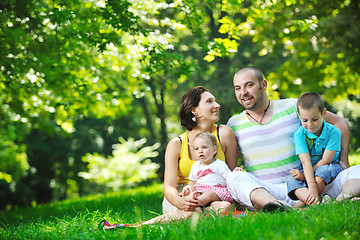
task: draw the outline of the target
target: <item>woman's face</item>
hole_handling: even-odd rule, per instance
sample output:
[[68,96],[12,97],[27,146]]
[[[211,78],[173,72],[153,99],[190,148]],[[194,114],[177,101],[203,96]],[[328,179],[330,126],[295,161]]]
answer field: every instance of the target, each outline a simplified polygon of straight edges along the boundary
[[218,115],[220,106],[216,101],[215,97],[209,92],[206,91],[201,94],[201,98],[199,103],[198,106],[193,109],[193,113],[197,119],[197,121],[201,120],[209,120],[213,123],[217,122],[219,119]]

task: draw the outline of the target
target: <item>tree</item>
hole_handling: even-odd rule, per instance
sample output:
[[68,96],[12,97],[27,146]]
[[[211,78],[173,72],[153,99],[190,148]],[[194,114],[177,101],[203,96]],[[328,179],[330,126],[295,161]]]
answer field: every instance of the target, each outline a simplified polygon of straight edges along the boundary
[[[98,83],[99,74],[93,66],[94,62],[90,60],[99,55],[95,48],[104,49],[104,40],[111,39],[115,41],[117,35],[110,31],[105,31],[105,25],[101,16],[110,14],[111,8],[107,9],[101,8],[87,1],[74,3],[70,1],[27,1],[18,0],[1,2],[1,32],[1,86],[1,113],[2,117],[1,128],[3,132],[1,136],[8,152],[24,155],[25,147],[17,147],[27,133],[33,128],[41,129],[51,133],[59,126],[70,132],[72,131],[72,118],[81,115],[86,115],[93,110],[102,113],[98,108],[114,107],[132,98],[121,93],[114,97],[111,93],[101,97],[101,92],[106,92],[108,88],[105,82]],[[11,176],[26,169],[26,164],[21,163],[16,169],[1,168],[2,172]],[[136,18],[132,14],[128,14],[127,24],[124,28],[132,31]],[[2,151],[5,156],[2,162],[13,162],[13,156]],[[117,101],[111,101],[117,97]]]
[[[257,0],[235,1],[201,1],[185,0],[172,2],[147,0],[139,2],[130,0],[82,1],[10,0],[0,2],[0,141],[0,181],[10,189],[9,183],[24,190],[27,182],[37,183],[38,163],[48,158],[50,152],[56,152],[57,156],[48,160],[52,169],[44,182],[52,187],[52,195],[64,199],[71,188],[86,193],[86,183],[77,177],[77,172],[86,170],[86,166],[81,160],[81,156],[96,151],[102,155],[108,155],[119,137],[139,139],[146,136],[149,145],[160,142],[159,155],[156,160],[161,166],[158,172],[161,178],[164,166],[164,152],[168,139],[179,134],[181,129],[176,119],[180,97],[192,86],[202,85],[210,89],[221,103],[220,123],[225,123],[231,115],[241,110],[233,95],[232,78],[235,71],[240,67],[252,65],[262,69],[269,83],[271,98],[284,97],[296,97],[301,92],[311,90],[321,92],[327,102],[334,110],[342,108],[345,115],[357,122],[357,117],[346,106],[356,106],[359,101],[359,44],[357,40],[359,35],[359,4],[355,1],[314,1],[308,2],[294,0],[278,1]],[[47,150],[36,144],[35,139],[53,147]],[[63,153],[54,151],[57,142],[63,143]],[[358,141],[352,139],[352,144],[359,145]]]
[[[100,118],[120,118],[134,109],[132,102],[136,99],[140,99],[148,122],[155,121],[152,112],[156,112],[161,122],[161,138],[155,133],[157,126],[148,129],[156,139],[151,139],[153,143],[167,141],[164,102],[166,98],[165,88],[173,87],[165,77],[180,77],[178,68],[182,68],[181,74],[188,72],[188,64],[175,54],[171,53],[171,31],[158,31],[159,27],[171,29],[175,23],[159,17],[157,23],[153,22],[153,17],[170,6],[150,1],[138,4],[127,1],[63,1],[31,1],[13,0],[0,3],[1,72],[0,79],[1,99],[1,153],[0,178],[10,182],[17,181],[27,174],[25,170],[37,171],[36,167],[28,165],[26,156],[28,152],[24,136],[31,136],[34,130],[50,136],[64,131],[71,135],[76,131],[73,124],[85,117]],[[156,104],[156,108],[148,108],[144,99],[151,97]],[[53,157],[54,172],[58,171],[60,166]],[[66,187],[66,178],[63,183]],[[48,176],[54,180],[54,176]]]

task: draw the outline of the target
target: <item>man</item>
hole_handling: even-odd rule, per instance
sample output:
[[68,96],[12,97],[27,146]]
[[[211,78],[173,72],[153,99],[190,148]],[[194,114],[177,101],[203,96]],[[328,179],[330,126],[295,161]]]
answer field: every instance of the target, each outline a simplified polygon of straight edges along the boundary
[[[270,101],[266,93],[267,83],[262,74],[257,68],[247,67],[238,71],[234,76],[233,82],[237,101],[245,108],[243,112],[230,118],[228,124],[233,130],[237,138],[239,148],[242,154],[247,172],[232,172],[227,179],[227,186],[235,200],[249,207],[271,211],[278,208],[282,209],[289,205],[293,206],[297,203],[288,198],[285,178],[290,175],[290,170],[300,166],[299,158],[295,153],[293,135],[300,126],[300,121],[296,112],[296,99],[287,99]],[[324,118],[326,122],[333,124],[341,130],[341,147],[340,164],[345,170],[330,184],[326,188],[324,192],[333,197],[339,196],[338,200],[342,200],[343,197],[360,196],[360,166],[348,167],[348,152],[350,135],[347,121],[329,111]],[[341,186],[344,186],[340,195]]]

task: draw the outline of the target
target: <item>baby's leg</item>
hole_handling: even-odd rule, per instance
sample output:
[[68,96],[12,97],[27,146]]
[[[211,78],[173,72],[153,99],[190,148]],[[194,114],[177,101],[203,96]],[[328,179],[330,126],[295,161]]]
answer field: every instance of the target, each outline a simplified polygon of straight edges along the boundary
[[221,199],[214,193],[216,192],[210,191],[205,191],[207,192],[203,192],[200,196],[197,196],[198,201],[203,205],[205,205],[211,202],[217,201],[221,201]]

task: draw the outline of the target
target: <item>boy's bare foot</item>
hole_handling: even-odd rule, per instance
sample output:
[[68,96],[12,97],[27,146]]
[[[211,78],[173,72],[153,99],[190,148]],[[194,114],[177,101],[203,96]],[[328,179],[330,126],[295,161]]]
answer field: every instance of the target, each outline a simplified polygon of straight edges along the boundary
[[290,174],[296,179],[301,181],[305,181],[305,177],[304,175],[300,170],[296,169],[292,169],[291,171],[290,169]]

